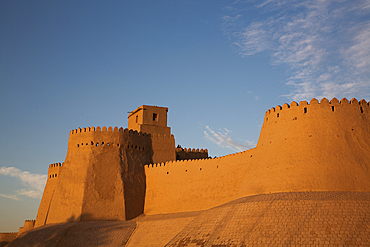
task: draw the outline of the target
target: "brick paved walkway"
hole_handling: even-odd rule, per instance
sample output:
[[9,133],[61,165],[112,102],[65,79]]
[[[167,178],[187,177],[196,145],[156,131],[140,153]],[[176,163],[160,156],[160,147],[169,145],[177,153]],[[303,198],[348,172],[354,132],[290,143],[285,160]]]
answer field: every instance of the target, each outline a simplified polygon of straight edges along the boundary
[[350,192],[291,192],[262,195],[246,197],[216,208],[206,211],[199,216],[187,227],[176,236],[167,246],[211,246],[215,247],[228,246],[370,246],[370,193]]

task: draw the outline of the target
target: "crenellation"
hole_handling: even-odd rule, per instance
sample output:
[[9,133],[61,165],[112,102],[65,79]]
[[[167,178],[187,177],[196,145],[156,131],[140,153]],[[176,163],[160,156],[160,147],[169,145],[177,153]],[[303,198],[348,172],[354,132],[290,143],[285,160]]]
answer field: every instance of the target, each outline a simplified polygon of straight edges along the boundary
[[330,103],[328,99],[324,98],[322,98],[322,101],[321,99],[320,104],[330,105],[328,104]]
[[342,98],[340,102],[340,104],[349,104],[349,103],[348,99],[344,98]]
[[362,107],[363,106],[368,105],[365,99],[361,99],[359,103]]
[[339,105],[340,104],[338,99],[334,97],[330,102],[330,104],[335,105]]
[[[264,124],[266,125],[269,124],[278,123],[278,121],[285,121],[288,119],[294,120],[298,120],[299,116],[304,116],[308,114],[312,117],[331,112],[342,112],[339,114],[344,114],[344,112],[351,111],[354,113],[360,112],[361,114],[367,112],[362,105],[368,107],[368,103],[364,100],[358,101],[354,98],[349,101],[345,98],[340,101],[334,98],[330,101],[325,98],[323,98],[320,103],[315,97],[309,103],[306,101],[302,101],[298,104],[294,101],[290,105],[284,103],[282,108],[278,104],[275,108],[273,107],[265,112]],[[358,104],[360,106],[357,111],[351,110],[346,106],[355,106]],[[296,110],[299,109],[299,111]]]
[[318,105],[319,103],[319,101],[315,98],[314,98],[310,101],[310,105]]
[[358,100],[356,98],[352,98],[350,101],[350,104],[359,104]]
[[292,101],[290,105],[290,108],[294,107],[298,107],[298,103],[294,101]]

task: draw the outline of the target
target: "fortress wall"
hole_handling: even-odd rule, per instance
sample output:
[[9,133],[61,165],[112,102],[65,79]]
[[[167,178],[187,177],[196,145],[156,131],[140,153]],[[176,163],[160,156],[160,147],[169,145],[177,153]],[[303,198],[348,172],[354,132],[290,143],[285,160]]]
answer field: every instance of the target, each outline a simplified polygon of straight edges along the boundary
[[35,224],[35,228],[43,225],[46,224],[46,219],[54,192],[57,185],[58,179],[62,169],[62,164],[60,163],[55,163],[49,165],[47,181],[43,194],[38,211]]
[[[101,149],[93,149],[88,170],[88,176],[85,185],[85,192],[81,220],[85,221],[90,220],[126,220],[137,216],[143,212],[145,189],[145,177],[143,164],[151,162],[152,160],[151,152],[146,152],[152,149],[149,135],[126,129],[125,131],[118,136],[120,147],[116,145],[106,145],[101,147]],[[97,138],[106,138],[103,132],[97,134]]]
[[281,107],[277,107],[267,111],[255,154],[257,163],[247,172],[239,195],[250,195],[255,193],[258,187],[257,193],[300,191],[360,191],[364,192],[370,190],[370,116],[369,105],[364,101],[350,100],[342,99],[340,103],[336,98],[330,101],[324,99],[319,103],[315,98],[308,104],[307,102],[293,103],[289,106],[285,104]]
[[35,220],[25,220],[24,226],[19,228],[19,230],[18,235],[23,234],[21,233],[26,232],[33,229],[35,225]]
[[[48,212],[46,214],[46,224],[66,222],[80,220],[84,193],[84,186],[87,174],[87,170],[92,152],[92,148],[98,148],[96,139],[95,138],[95,127],[80,129],[70,131],[66,160],[63,165],[63,172],[58,177],[58,183],[53,195]],[[100,130],[99,126],[96,131]]]
[[185,160],[156,164],[152,164],[145,166],[146,180],[146,196],[144,213],[148,215],[155,214],[181,212],[194,211],[207,209],[228,202],[237,198],[245,173],[249,166],[253,165],[252,158],[255,150],[253,149],[247,151],[213,159],[191,160]]
[[192,211],[207,209],[237,198],[252,195],[280,192],[317,191],[347,191],[370,192],[370,107],[366,101],[349,100],[343,99],[339,102],[336,98],[330,101],[324,99],[319,103],[315,98],[308,103],[304,101],[299,104],[294,102],[273,108],[266,113],[260,137],[256,149],[215,159],[171,162],[146,166],[147,188],[144,214],[155,214]]
[[[90,127],[70,131],[67,156],[63,166],[63,173],[57,172],[51,167],[48,175],[49,179],[45,190],[43,201],[50,202],[40,204],[37,223],[37,227],[46,223],[56,223],[74,221],[97,220],[122,220],[134,217],[143,212],[145,191],[145,176],[143,164],[153,163],[153,160],[168,159],[169,155],[164,152],[170,144],[174,146],[174,136],[157,136],[153,138],[148,134],[122,128]],[[52,178],[57,175],[57,184],[49,182]],[[158,144],[158,148],[153,150],[153,142]],[[48,193],[55,188],[55,193]]]

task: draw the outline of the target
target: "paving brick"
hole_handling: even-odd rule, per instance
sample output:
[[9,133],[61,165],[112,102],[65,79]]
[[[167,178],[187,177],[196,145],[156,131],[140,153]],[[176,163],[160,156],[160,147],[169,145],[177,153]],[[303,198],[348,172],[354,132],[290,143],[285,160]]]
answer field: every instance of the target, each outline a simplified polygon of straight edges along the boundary
[[246,197],[216,208],[204,212],[200,215],[187,227],[176,236],[167,246],[187,246],[194,241],[199,243],[203,246],[296,246],[331,246],[360,245],[367,246],[370,241],[370,193],[364,192],[292,192],[290,193],[278,193]]

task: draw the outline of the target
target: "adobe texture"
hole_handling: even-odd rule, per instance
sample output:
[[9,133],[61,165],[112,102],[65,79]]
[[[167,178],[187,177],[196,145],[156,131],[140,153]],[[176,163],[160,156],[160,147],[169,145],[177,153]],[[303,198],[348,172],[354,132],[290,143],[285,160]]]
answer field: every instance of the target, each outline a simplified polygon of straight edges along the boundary
[[[44,224],[96,220],[133,220],[135,224],[123,231],[131,231],[132,237],[123,241],[130,246],[145,246],[144,239],[160,245],[179,246],[197,245],[206,246],[226,246],[294,244],[348,244],[369,245],[370,227],[370,106],[364,99],[360,101],[334,98],[330,102],[325,98],[319,103],[316,99],[306,102],[286,104],[271,109],[266,112],[257,147],[246,151],[212,159],[203,157],[205,150],[175,149],[174,139],[167,124],[167,108],[150,106],[142,106],[129,114],[129,126],[137,130],[148,129],[149,134],[126,129],[93,127],[74,130],[70,133],[67,156],[63,164],[49,166],[48,180],[36,220],[36,229],[23,233],[18,243],[43,232],[37,229]],[[193,158],[204,158],[195,160],[187,160],[184,150]],[[161,234],[162,228],[167,234]]]

